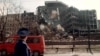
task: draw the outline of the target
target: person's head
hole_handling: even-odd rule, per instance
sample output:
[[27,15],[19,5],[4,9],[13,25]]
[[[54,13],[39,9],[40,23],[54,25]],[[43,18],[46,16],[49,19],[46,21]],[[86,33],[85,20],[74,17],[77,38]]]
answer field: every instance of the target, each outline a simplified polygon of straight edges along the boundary
[[17,33],[20,37],[20,39],[25,40],[27,40],[27,36],[29,35],[29,30],[26,28],[20,28]]
[[22,36],[18,37],[22,40],[26,40],[25,41],[27,40],[27,36]]

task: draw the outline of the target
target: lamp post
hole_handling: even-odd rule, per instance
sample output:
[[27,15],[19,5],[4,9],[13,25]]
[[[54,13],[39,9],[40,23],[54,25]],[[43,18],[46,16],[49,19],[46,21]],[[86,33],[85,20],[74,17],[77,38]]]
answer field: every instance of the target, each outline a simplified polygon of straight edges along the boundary
[[90,36],[90,26],[88,24],[87,28],[88,26],[88,47],[87,52],[89,50],[91,54],[93,54],[91,48]]

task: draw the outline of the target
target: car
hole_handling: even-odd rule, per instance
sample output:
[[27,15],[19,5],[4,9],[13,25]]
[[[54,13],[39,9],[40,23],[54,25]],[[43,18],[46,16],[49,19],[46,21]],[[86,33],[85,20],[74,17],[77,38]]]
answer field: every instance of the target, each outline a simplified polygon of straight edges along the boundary
[[[43,56],[44,52],[45,46],[44,36],[40,35],[38,36],[28,36],[28,38],[26,42],[27,42],[32,52],[32,55],[35,56],[41,56],[39,55]],[[13,54],[14,52],[14,48],[19,36],[14,36],[9,38],[5,41],[4,48],[6,48],[2,51],[4,51],[5,55]]]
[[4,46],[2,42],[0,40],[0,56],[4,53],[2,53],[4,47],[2,46]]

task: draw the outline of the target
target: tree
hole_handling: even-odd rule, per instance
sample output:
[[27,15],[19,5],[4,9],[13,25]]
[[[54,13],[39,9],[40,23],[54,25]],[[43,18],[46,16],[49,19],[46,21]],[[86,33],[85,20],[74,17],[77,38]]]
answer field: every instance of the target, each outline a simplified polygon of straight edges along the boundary
[[5,33],[5,29],[8,22],[7,23],[8,15],[9,14],[14,13],[18,13],[19,14],[17,18],[15,20],[19,22],[20,26],[21,24],[19,18],[21,17],[20,14],[22,7],[20,5],[16,5],[18,4],[11,2],[14,0],[1,0],[0,3],[1,4],[0,9],[0,40],[3,41],[4,41]]

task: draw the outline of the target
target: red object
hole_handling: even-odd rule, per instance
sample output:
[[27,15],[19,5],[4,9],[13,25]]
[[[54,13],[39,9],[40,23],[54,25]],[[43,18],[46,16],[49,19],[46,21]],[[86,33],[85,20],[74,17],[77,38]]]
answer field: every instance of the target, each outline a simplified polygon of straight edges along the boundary
[[[45,47],[44,36],[40,36],[42,35],[38,36],[28,36],[27,43],[31,50],[33,54],[37,52],[39,52],[37,53],[43,55]],[[4,47],[6,52],[8,53],[6,54],[13,54],[14,52],[14,47],[19,37],[18,36],[14,36],[10,38],[8,38],[5,42]]]
[[4,50],[4,46],[2,42],[0,42],[0,52],[1,52],[3,48]]
[[3,52],[5,48],[4,49],[4,44],[1,40],[0,42],[0,56],[3,56]]

